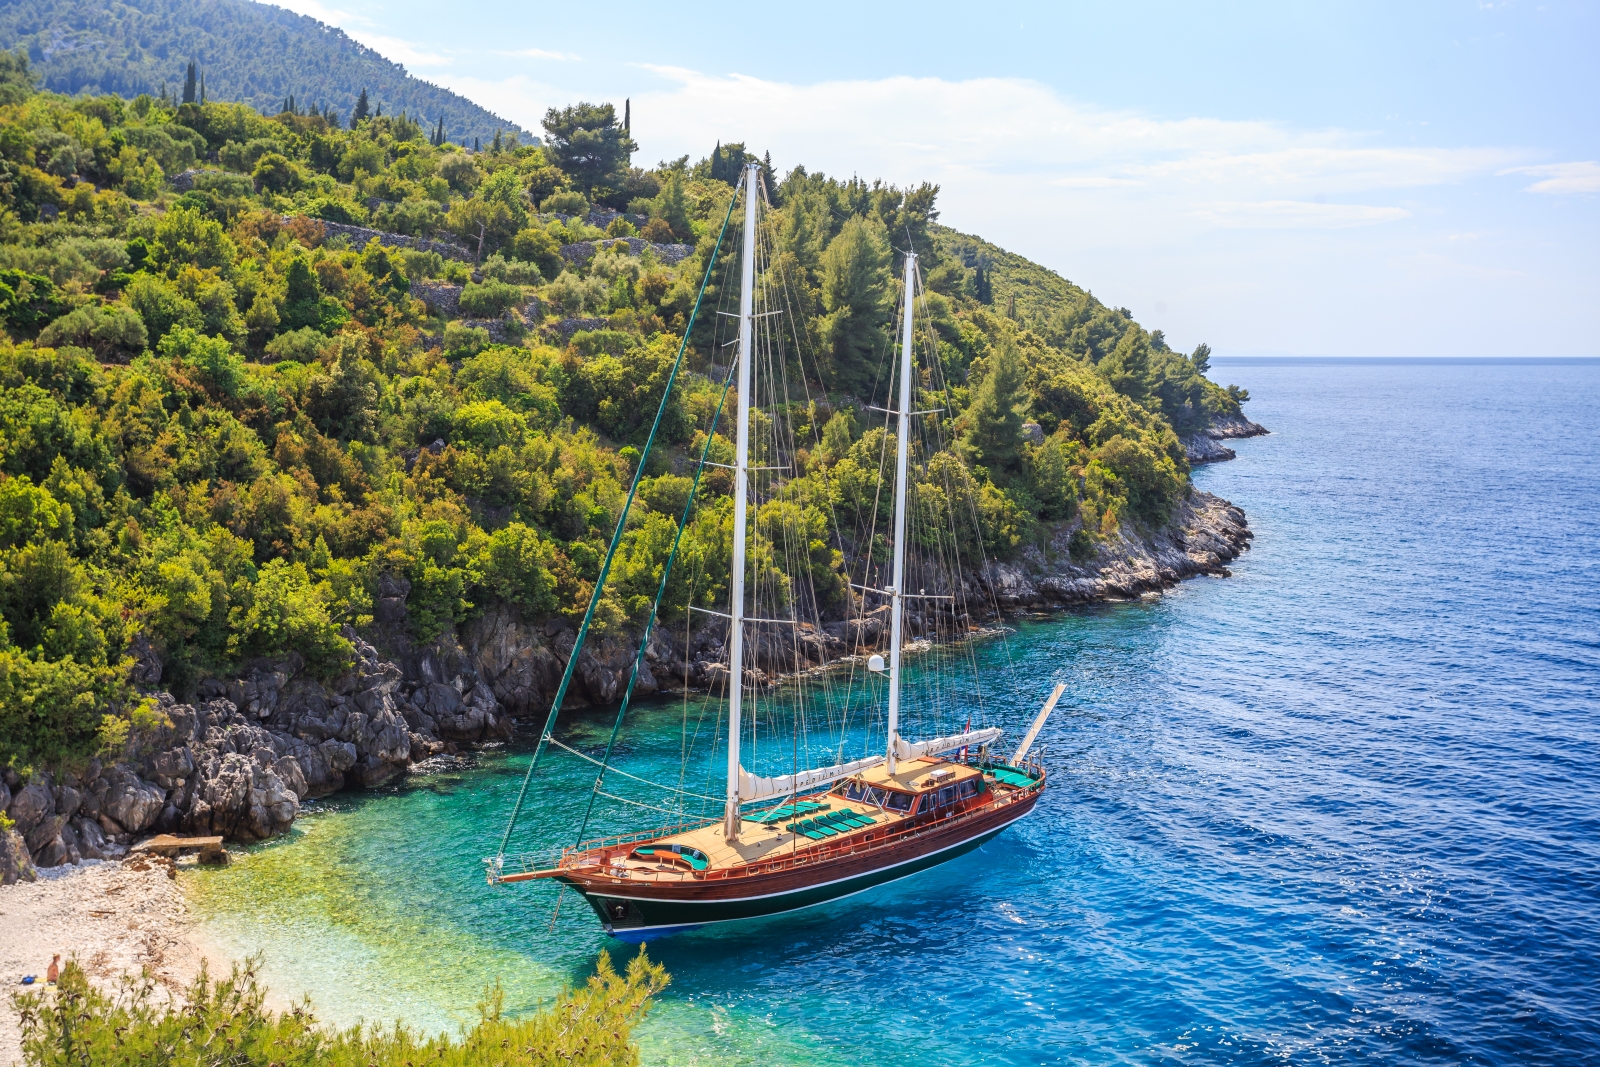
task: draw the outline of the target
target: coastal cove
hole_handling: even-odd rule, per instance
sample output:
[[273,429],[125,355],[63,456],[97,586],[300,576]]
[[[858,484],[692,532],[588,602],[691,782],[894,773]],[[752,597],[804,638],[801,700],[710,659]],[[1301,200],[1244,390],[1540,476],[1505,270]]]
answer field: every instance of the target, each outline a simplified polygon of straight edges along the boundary
[[[1154,595],[1021,620],[1008,640],[981,645],[983,666],[1018,679],[995,721],[1018,733],[1055,679],[1069,687],[1046,736],[1054,783],[1035,814],[983,848],[985,881],[968,859],[824,908],[651,945],[674,979],[640,1036],[646,1063],[1088,1063],[1181,1057],[1193,1061],[1574,1062],[1600,1055],[1600,1016],[1586,992],[1600,939],[1590,899],[1600,820],[1600,633],[1593,603],[1600,580],[1600,452],[1589,425],[1600,404],[1600,364],[1223,364],[1254,396],[1249,414],[1274,433],[1228,443],[1239,458],[1196,470],[1195,485],[1248,511],[1255,542],[1225,580],[1195,579]],[[583,975],[606,940],[570,893],[554,918],[555,890],[490,889],[481,876],[532,745],[525,731],[382,788],[309,801],[287,836],[247,849],[229,869],[183,872],[179,880],[212,945],[233,955],[261,954],[269,986],[284,1000],[308,991],[324,1017],[449,1028],[471,1017],[484,985],[499,979],[511,1010],[525,1010]],[[637,709],[617,763],[642,777],[675,761],[684,705],[661,698]],[[526,830],[533,840],[571,822],[593,770],[571,757],[553,759]],[[567,715],[558,736],[582,751],[603,745],[611,714],[600,707]]]

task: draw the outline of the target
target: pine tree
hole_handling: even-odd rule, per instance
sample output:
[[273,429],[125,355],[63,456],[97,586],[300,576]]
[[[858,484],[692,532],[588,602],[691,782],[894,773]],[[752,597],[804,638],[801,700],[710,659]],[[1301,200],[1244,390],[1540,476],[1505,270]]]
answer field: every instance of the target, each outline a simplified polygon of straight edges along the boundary
[[491,152],[497,154],[501,152],[503,147],[501,131],[497,129],[492,143]]
[[182,103],[191,104],[196,102],[197,74],[197,68],[195,62],[191,61],[187,68],[182,95]]
[[352,130],[358,128],[359,124],[370,116],[367,89],[363,87],[359,95],[355,108],[352,113],[349,125]]
[[1019,352],[1013,343],[1005,340],[989,358],[988,374],[974,392],[966,417],[967,425],[965,443],[974,460],[987,466],[992,477],[1000,479],[1017,467],[1021,451],[1021,435],[1022,417],[1017,408],[1026,400],[1024,373]]

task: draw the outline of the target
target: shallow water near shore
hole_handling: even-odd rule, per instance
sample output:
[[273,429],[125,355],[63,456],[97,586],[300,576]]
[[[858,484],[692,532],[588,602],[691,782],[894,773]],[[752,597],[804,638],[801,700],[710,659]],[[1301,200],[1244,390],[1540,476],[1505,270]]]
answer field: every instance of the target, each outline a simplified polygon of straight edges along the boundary
[[[1035,814],[969,857],[830,906],[650,945],[674,982],[639,1035],[646,1063],[844,1064],[1193,1062],[1578,1063],[1600,1054],[1600,456],[1600,364],[1225,363],[1216,373],[1251,390],[1250,415],[1274,434],[1232,443],[1240,458],[1197,471],[1196,484],[1244,507],[1257,538],[1229,579],[1195,579],[1160,597],[1020,623],[1006,645],[984,644],[979,660],[998,676],[1009,658],[1022,682],[992,710],[1014,737],[1056,679],[1069,688],[1045,733],[1054,780]],[[434,1030],[470,1020],[485,984],[499,978],[510,1010],[525,1010],[586,975],[600,947],[625,955],[570,892],[554,918],[554,887],[488,888],[479,859],[493,852],[528,759],[528,736],[397,789],[315,802],[290,837],[256,848],[230,869],[185,873],[184,884],[219,948],[262,955],[266,979],[279,996],[308,993],[331,1022],[404,1020]],[[554,761],[518,838],[560,845],[580,817],[594,770],[569,756]],[[636,773],[676,773],[683,708],[665,701],[639,709],[619,763]],[[604,746],[609,710],[570,717],[559,736],[576,747]]]

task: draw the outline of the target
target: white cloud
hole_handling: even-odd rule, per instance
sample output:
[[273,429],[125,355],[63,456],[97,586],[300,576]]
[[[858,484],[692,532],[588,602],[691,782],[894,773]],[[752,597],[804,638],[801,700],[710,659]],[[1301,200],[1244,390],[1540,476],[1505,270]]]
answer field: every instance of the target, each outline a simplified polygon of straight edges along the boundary
[[273,6],[278,6],[298,14],[313,18],[329,25],[342,26],[357,18],[349,12],[324,6],[316,0],[280,0]]
[[452,62],[449,57],[425,50],[407,41],[373,32],[370,20],[350,12],[326,6],[316,0],[280,0],[276,5],[293,12],[342,29],[348,36],[392,61],[411,67],[444,66]]
[[358,29],[353,30],[347,28],[346,32],[353,38],[392,61],[410,67],[449,65],[453,61],[447,56],[425,51],[403,40],[371,33]]
[[1600,161],[1582,161],[1510,168],[1499,172],[1503,174],[1522,174],[1547,179],[1527,186],[1525,191],[1551,195],[1600,192]]
[[648,67],[668,83],[663,89],[635,97],[638,135],[667,142],[666,155],[700,151],[717,137],[739,136],[790,159],[902,181],[948,173],[1033,174],[1060,188],[1143,188],[1162,193],[1231,193],[1226,199],[1280,199],[1422,187],[1460,181],[1518,161],[1503,150],[1379,146],[1364,134],[1342,130],[1299,131],[1276,123],[1195,118],[1171,120],[1089,106],[1064,99],[1044,85],[1017,79],[949,80],[905,77],[796,86],[736,74],[718,77],[670,67]]
[[[1582,255],[1537,246],[1540,239],[1500,224],[1497,207],[1471,182],[1509,170],[1536,178],[1540,192],[1593,190],[1595,163],[1528,167],[1529,154],[1509,149],[1396,144],[1364,131],[1299,128],[1275,122],[1153,116],[1065,99],[1047,87],[1023,80],[910,78],[794,85],[739,74],[711,75],[661,65],[606,72],[592,61],[497,79],[441,73],[449,87],[535,131],[546,109],[609,91],[630,96],[639,163],[706,154],[717,141],[742,140],[755,152],[770,152],[780,172],[797,163],[837,176],[940,184],[942,221],[1053,268],[1189,348],[1204,339],[1219,347],[1366,354],[1490,354],[1587,351],[1600,326],[1588,294],[1595,273]],[[1502,309],[1538,299],[1559,307],[1538,337]]]
[[574,53],[567,53],[536,48],[529,48],[518,50],[496,53],[514,57],[541,59],[556,61],[579,61],[582,57]]
[[1382,207],[1354,204],[1339,204],[1284,200],[1251,202],[1217,202],[1198,206],[1192,214],[1198,218],[1224,227],[1249,228],[1341,229],[1392,221],[1409,217],[1411,213],[1400,207]]

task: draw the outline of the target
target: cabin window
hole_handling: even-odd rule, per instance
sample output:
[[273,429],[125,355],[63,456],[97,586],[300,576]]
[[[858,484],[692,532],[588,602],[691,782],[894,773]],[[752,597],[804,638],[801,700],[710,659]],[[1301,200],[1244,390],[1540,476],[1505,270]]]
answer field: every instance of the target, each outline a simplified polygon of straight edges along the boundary
[[942,807],[947,806],[953,803],[956,797],[956,787],[952,786],[948,786],[940,790],[938,804]]
[[891,810],[899,812],[906,812],[910,810],[914,798],[909,794],[894,792],[889,792],[884,806]]
[[864,791],[863,799],[867,802],[881,807],[884,806],[886,791],[876,787],[867,787]]
[[959,796],[962,798],[969,798],[977,795],[979,791],[977,779],[969,779],[959,784]]
[[853,801],[859,801],[863,798],[864,788],[861,782],[852,780],[846,784],[844,791],[846,798]]
[[937,805],[937,793],[922,794],[919,812],[925,814],[934,810]]

